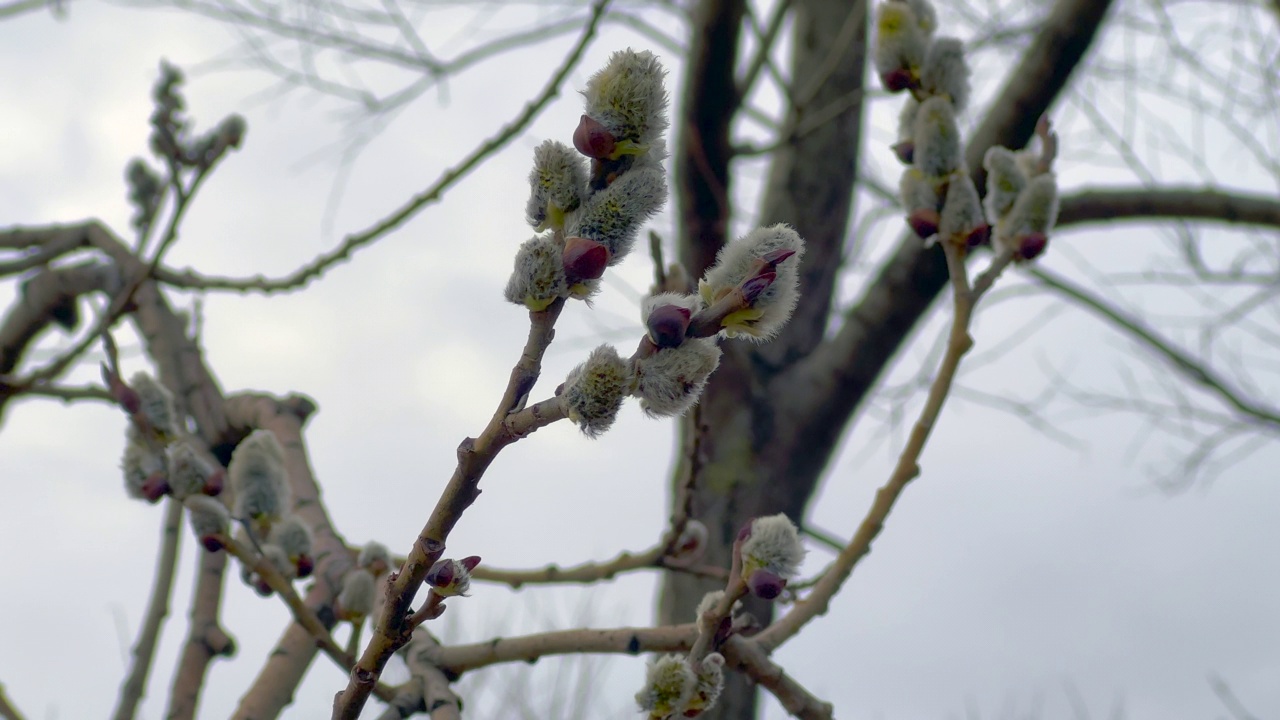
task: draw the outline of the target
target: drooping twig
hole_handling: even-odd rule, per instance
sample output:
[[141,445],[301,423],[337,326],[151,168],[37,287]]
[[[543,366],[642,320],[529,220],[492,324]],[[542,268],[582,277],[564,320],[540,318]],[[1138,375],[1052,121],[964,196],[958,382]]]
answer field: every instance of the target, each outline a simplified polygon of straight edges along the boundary
[[2,684],[0,684],[0,717],[4,720],[24,720],[24,716],[14,707],[7,697]]
[[144,695],[156,645],[164,622],[169,613],[169,606],[180,543],[183,507],[182,503],[171,498],[167,501],[161,540],[161,551],[157,561],[156,574],[145,617],[133,650],[133,663],[128,676],[122,686],[116,708],[112,716],[114,720],[130,720],[135,716],[138,705]]
[[954,304],[954,316],[945,353],[924,405],[889,480],[877,491],[874,501],[853,538],[838,555],[831,568],[815,585],[810,595],[797,603],[793,609],[753,639],[768,653],[792,637],[809,621],[827,611],[831,599],[850,575],[860,559],[866,555],[897,500],[910,481],[920,473],[919,459],[931,432],[940,414],[961,361],[973,344],[969,329],[976,303],[1012,260],[1012,253],[1003,252],[995,257],[987,270],[970,285],[962,250],[950,243],[943,243],[952,280]]

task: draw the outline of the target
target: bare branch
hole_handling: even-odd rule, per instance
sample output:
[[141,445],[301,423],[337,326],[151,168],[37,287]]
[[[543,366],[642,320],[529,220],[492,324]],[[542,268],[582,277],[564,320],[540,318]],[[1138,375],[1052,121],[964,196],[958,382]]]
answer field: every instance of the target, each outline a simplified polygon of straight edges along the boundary
[[1273,197],[1235,192],[1226,192],[1208,188],[1176,187],[1084,190],[1062,198],[1057,227],[1094,222],[1151,219],[1192,220],[1273,227],[1280,227],[1280,202]]
[[134,660],[128,676],[122,687],[116,709],[112,716],[114,720],[131,720],[136,714],[138,705],[144,695],[156,645],[165,619],[168,615],[180,541],[182,518],[184,505],[171,497],[166,503],[165,517],[162,528],[161,544],[151,598],[133,652]]
[[0,717],[4,720],[24,720],[24,716],[12,705],[4,691],[4,687],[0,683]]

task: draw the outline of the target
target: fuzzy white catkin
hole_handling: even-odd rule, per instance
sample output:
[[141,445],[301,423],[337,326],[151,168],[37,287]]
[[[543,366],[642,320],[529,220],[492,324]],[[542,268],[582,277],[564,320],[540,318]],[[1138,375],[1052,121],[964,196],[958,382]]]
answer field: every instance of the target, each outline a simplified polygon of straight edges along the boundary
[[262,545],[262,554],[287,581],[296,578],[297,574],[296,568],[289,558],[285,550],[274,544],[268,543]]
[[216,498],[201,494],[188,496],[183,502],[188,511],[192,529],[197,538],[203,538],[211,535],[227,533],[230,520],[229,512],[223,503]]
[[706,619],[703,617],[714,608],[721,600],[724,596],[724,590],[707,592],[699,603],[695,611],[695,622],[697,625],[700,633],[710,632],[712,629],[705,626]]
[[806,552],[796,527],[784,513],[758,518],[752,521],[750,536],[742,543],[741,550],[744,577],[749,576],[754,570],[763,569],[785,579],[790,579],[798,572]]
[[931,96],[941,96],[949,99],[958,112],[966,107],[970,94],[970,73],[966,60],[962,43],[959,39],[950,37],[936,38],[930,46],[921,69],[920,83],[922,91]]
[[908,95],[899,114],[897,130],[897,142],[913,142],[915,130],[915,118],[921,104],[912,96]]
[[385,565],[389,566],[391,562],[391,557],[389,549],[381,543],[375,541],[371,541],[362,548],[357,557],[356,563],[359,568],[368,568],[375,563],[380,561]]
[[587,182],[587,171],[582,158],[574,149],[553,140],[547,140],[540,144],[534,151],[534,164],[529,176],[530,194],[526,209],[527,221],[538,231],[563,228],[566,213],[572,212],[579,207],[586,192]]
[[298,516],[291,515],[283,519],[272,527],[268,537],[268,542],[282,548],[291,563],[296,563],[299,557],[311,554],[312,536],[310,531]]
[[650,712],[650,718],[663,718],[684,710],[696,689],[697,679],[686,658],[680,655],[671,654],[659,657],[648,665],[644,687],[636,696],[636,700],[641,710]]
[[636,387],[633,394],[640,398],[642,410],[653,417],[680,416],[696,403],[704,388],[708,377],[718,366],[721,353],[713,338],[689,338],[677,347],[661,349],[650,356],[635,361],[634,368]]
[[881,3],[877,10],[874,61],[878,73],[882,76],[903,70],[916,74],[924,60],[928,45],[928,36],[922,29],[918,18],[909,4],[893,0]]
[[905,168],[900,178],[899,191],[901,200],[908,213],[924,209],[935,210],[939,209],[940,201],[938,194],[932,181],[916,168]]
[[551,235],[535,236],[522,244],[516,254],[513,272],[505,289],[504,296],[510,302],[524,305],[534,311],[543,310],[557,298],[568,296],[568,288],[563,266],[561,250]]
[[1026,186],[1028,179],[1019,164],[1016,154],[1007,148],[1000,146],[993,146],[985,152],[983,164],[987,172],[986,190],[987,194],[983,201],[989,223],[996,224],[1009,212],[1022,189]]
[[926,35],[931,35],[937,28],[937,17],[936,12],[930,0],[903,0],[906,4],[910,6],[916,17],[918,25]]
[[938,234],[942,240],[965,242],[972,231],[985,223],[981,200],[970,176],[962,171],[951,175],[939,225]]
[[641,301],[641,324],[647,324],[650,315],[655,309],[666,306],[675,306],[689,310],[692,315],[703,309],[704,305],[702,298],[698,295],[673,292],[664,292],[644,297]]
[[121,464],[127,494],[133,498],[144,499],[143,486],[152,474],[165,472],[167,463],[164,455],[155,451],[131,432],[128,436]]
[[804,252],[804,241],[795,230],[783,223],[767,227],[757,228],[741,238],[726,244],[717,255],[716,263],[708,270],[699,286],[699,294],[708,306],[749,277],[755,261],[776,250],[791,249],[795,254],[776,265],[776,279],[750,303],[752,312],[739,319],[726,318],[725,327],[731,337],[741,333],[756,341],[767,340],[777,334],[790,318],[799,299],[799,268]]
[[139,372],[130,377],[130,385],[139,395],[141,412],[153,428],[163,433],[173,434],[177,432],[179,424],[172,394],[162,385],[145,372]]
[[568,417],[589,437],[596,437],[609,429],[614,422],[631,385],[630,367],[610,344],[597,347],[590,355],[587,360],[570,371],[565,381],[561,401]]
[[566,223],[566,235],[594,240],[605,245],[611,254],[609,265],[617,265],[631,250],[641,226],[664,205],[667,195],[666,176],[661,166],[636,166],[619,176],[606,188],[592,195]]
[[172,494],[176,498],[180,500],[203,492],[205,483],[213,471],[212,467],[196,454],[193,448],[185,442],[179,441],[170,445],[167,450],[169,474],[168,479]]
[[260,530],[265,531],[270,525],[288,512],[291,496],[284,461],[283,450],[273,433],[266,430],[256,430],[239,444],[233,452],[228,469],[228,473],[234,492],[236,518],[259,520]]
[[1058,199],[1056,181],[1052,174],[1042,174],[1031,180],[1019,195],[1009,212],[996,227],[995,237],[998,243],[1016,251],[1020,238],[1031,233],[1048,233],[1056,221],[1058,210]]
[[368,616],[374,609],[376,589],[376,580],[370,572],[362,568],[357,568],[348,572],[343,578],[342,588],[337,598],[337,602],[342,612],[347,615],[361,617]]
[[652,52],[627,50],[612,53],[605,67],[590,77],[583,93],[585,101],[585,114],[599,122],[620,142],[629,143],[640,149],[646,148],[664,132],[668,124],[666,112],[668,101],[664,83],[665,71]]
[[723,665],[725,661],[722,655],[713,652],[704,657],[696,671],[696,683],[694,692],[685,707],[686,717],[693,711],[699,711],[704,712],[714,706],[722,691],[724,683]]
[[953,107],[947,99],[940,97],[931,97],[924,101],[917,113],[914,137],[914,166],[927,176],[933,178],[940,178],[960,168],[962,161],[962,147]]

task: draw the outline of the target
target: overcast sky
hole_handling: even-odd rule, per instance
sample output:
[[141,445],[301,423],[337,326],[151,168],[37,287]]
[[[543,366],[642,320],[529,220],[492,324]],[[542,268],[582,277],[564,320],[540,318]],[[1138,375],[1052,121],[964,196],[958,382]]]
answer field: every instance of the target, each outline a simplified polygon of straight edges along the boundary
[[[1130,720],[1225,717],[1206,679],[1220,674],[1256,717],[1280,717],[1280,451],[1274,443],[1205,484],[1172,495],[1155,487],[1184,450],[1158,436],[1144,443],[1140,419],[1096,410],[1060,421],[1079,445],[1054,444],[1007,413],[959,402],[945,412],[913,483],[869,556],[825,615],[776,654],[780,664],[845,718],[1075,718],[1074,696],[1098,719],[1118,708]],[[273,297],[210,295],[203,300],[203,339],[208,363],[226,391],[304,392],[319,403],[305,437],[331,516],[349,542],[379,541],[406,552],[450,473],[458,440],[484,426],[523,342],[526,314],[500,297],[516,246],[531,234],[522,218],[530,151],[546,136],[567,141],[581,110],[569,91],[508,149],[395,233],[301,292]],[[10,407],[0,434],[0,578],[0,684],[29,718],[100,718],[112,708],[150,588],[162,512],[125,497],[118,468],[126,419],[114,409],[39,400]],[[204,128],[233,110],[249,118],[247,142],[213,176],[193,206],[169,262],[219,275],[284,274],[395,208],[496,129],[536,92],[571,40],[560,39],[506,61],[481,66],[404,112],[358,157],[336,202],[333,193],[346,106],[302,92],[284,93],[264,72],[197,72],[187,90],[191,113]],[[237,38],[220,24],[183,14],[84,2],[61,23],[41,11],[0,23],[0,226],[101,219],[123,234],[129,230],[122,168],[146,146],[149,93],[160,57],[186,67],[226,55]],[[650,546],[662,532],[673,426],[644,418],[631,403],[614,429],[594,442],[562,422],[507,450],[486,475],[483,495],[451,535],[450,547],[505,568],[574,563]],[[1054,322],[966,375],[966,386],[994,394],[1031,396],[1047,383],[1046,367],[1094,387],[1117,389],[1130,347],[1077,312],[1058,313],[1045,300],[1003,301],[979,321],[979,347],[1038,316]],[[484,586],[445,615],[445,636],[466,642],[540,629],[652,623],[655,576],[641,573],[598,588],[509,591]],[[612,275],[594,310],[575,303],[566,312],[535,397],[543,397],[600,341],[629,349],[638,336],[638,301],[652,270],[639,252]],[[880,399],[877,414],[859,421],[810,512],[813,524],[847,539],[890,468],[901,436],[882,421],[897,401]],[[214,664],[201,718],[227,717],[257,672],[288,618],[281,602],[257,597],[231,577],[222,622],[241,644],[238,659]],[[182,638],[198,548],[184,532],[181,574],[141,718],[160,718]],[[589,718],[632,718],[644,662],[594,659]],[[345,674],[320,657],[285,718],[324,718]],[[477,32],[520,25],[527,13],[470,25],[471,16],[437,15],[440,54],[454,54]],[[1071,258],[1111,249],[1118,237],[1090,229],[1065,236],[1045,258],[1046,266],[1071,273]],[[553,663],[542,662],[529,686],[536,717],[569,717]],[[480,674],[462,684],[475,717],[512,717],[493,675]],[[568,84],[578,89],[614,48],[651,44],[615,26],[602,34]],[[926,330],[893,373],[899,383],[916,375],[934,342]],[[1073,165],[1067,145],[1063,185],[1077,186],[1098,172]],[[146,366],[126,332],[128,370]],[[821,569],[830,553],[814,545],[806,569]],[[0,306],[9,306],[16,288],[0,285]],[[665,64],[677,71],[681,58],[660,49]],[[670,212],[653,225],[670,238]],[[770,698],[766,718],[785,716]],[[896,101],[876,105],[890,119]]]

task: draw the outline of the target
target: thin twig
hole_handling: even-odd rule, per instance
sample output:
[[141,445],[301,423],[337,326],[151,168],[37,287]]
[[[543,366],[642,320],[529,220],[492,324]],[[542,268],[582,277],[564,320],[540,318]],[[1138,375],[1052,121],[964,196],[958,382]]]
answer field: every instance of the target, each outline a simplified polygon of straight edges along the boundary
[[5,693],[3,684],[0,684],[0,717],[4,720],[24,720],[24,716],[15,708]]
[[166,509],[161,538],[161,551],[157,562],[155,579],[146,614],[133,650],[133,664],[121,690],[116,709],[112,716],[114,720],[130,720],[135,716],[138,705],[144,695],[154,656],[154,652],[164,622],[169,613],[169,606],[180,544],[183,504],[178,500],[171,498],[166,503]]

